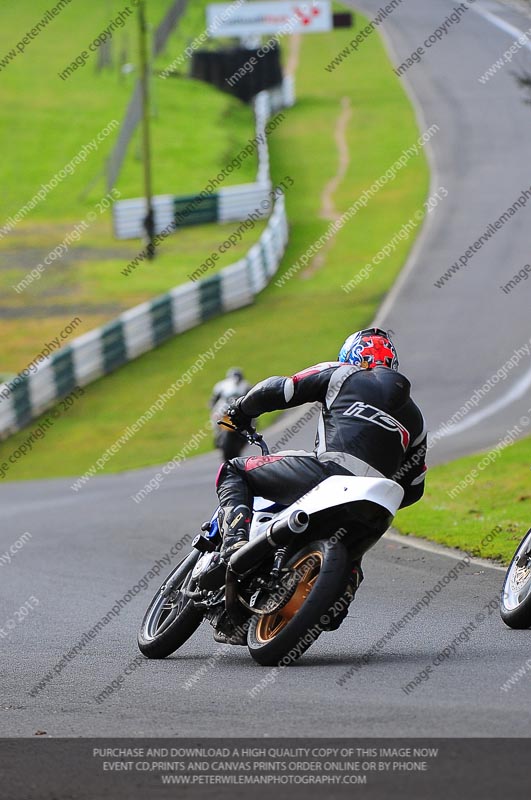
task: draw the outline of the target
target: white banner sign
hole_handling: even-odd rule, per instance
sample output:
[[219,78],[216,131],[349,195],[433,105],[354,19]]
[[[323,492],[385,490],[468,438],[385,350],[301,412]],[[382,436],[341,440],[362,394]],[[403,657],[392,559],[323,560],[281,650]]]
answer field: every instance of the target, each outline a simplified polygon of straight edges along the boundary
[[226,36],[245,37],[249,35],[307,33],[331,31],[334,26],[330,0],[315,0],[314,2],[274,0],[267,2],[249,2],[241,3],[237,1],[232,3],[218,3],[207,5],[207,30],[210,36],[219,37]]

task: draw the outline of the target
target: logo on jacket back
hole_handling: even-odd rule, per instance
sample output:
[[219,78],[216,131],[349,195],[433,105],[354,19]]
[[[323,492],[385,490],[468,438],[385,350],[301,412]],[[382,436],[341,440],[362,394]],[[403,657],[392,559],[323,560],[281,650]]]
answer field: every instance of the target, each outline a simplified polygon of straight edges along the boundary
[[400,435],[402,448],[405,452],[409,444],[410,435],[406,428],[393,417],[387,413],[369,404],[358,401],[347,408],[343,415],[349,417],[356,417],[375,424],[391,432],[396,432]]

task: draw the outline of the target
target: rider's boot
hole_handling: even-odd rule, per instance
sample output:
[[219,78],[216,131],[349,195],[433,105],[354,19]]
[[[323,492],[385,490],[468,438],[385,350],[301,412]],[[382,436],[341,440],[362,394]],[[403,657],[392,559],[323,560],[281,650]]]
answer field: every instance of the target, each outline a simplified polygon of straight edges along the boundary
[[235,628],[228,626],[226,630],[215,629],[213,637],[216,642],[224,644],[245,646],[247,643],[247,630],[249,623],[248,620],[245,624]]
[[226,559],[249,541],[249,536],[252,513],[248,506],[242,504],[234,507],[229,507],[220,509],[218,520],[220,532],[223,539],[221,549],[221,555]]
[[334,613],[330,622],[326,625],[325,629],[330,631],[338,629],[348,614],[349,605],[354,599],[356,592],[364,577],[360,561],[354,561],[352,565],[346,588],[344,593],[340,599],[340,607]]
[[351,592],[353,600],[356,592],[364,578],[364,576],[360,561],[353,562],[349,579],[347,586],[347,592]]

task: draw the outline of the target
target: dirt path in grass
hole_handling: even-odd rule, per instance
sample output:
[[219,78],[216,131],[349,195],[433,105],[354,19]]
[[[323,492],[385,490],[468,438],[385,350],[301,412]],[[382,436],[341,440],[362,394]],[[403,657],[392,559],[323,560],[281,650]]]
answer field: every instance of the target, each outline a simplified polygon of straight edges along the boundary
[[334,203],[334,194],[345,176],[350,163],[350,155],[348,147],[347,138],[348,123],[352,115],[351,103],[349,97],[343,97],[341,100],[341,111],[336,123],[334,134],[334,138],[337,148],[339,157],[338,170],[335,176],[332,177],[326,185],[321,195],[321,209],[320,216],[330,221],[334,221],[339,218],[340,214],[336,209]]
[[[336,221],[341,215],[334,206],[334,194],[344,178],[350,164],[350,154],[347,139],[348,126],[352,113],[350,97],[342,97],[340,103],[341,109],[334,130],[334,139],[338,153],[338,169],[336,173],[326,184],[321,195],[321,202],[320,217],[329,221]],[[309,265],[301,274],[301,278],[308,279],[324,266],[329,252],[335,240],[335,233],[322,249],[312,260]]]
[[295,75],[299,65],[301,41],[303,36],[299,33],[291,36],[289,42],[289,52],[286,67],[286,74],[291,75]]

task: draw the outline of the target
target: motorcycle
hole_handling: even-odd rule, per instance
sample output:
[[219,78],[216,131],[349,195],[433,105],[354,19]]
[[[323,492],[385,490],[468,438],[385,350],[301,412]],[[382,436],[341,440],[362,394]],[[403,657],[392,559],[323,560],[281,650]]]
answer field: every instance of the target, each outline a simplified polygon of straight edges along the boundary
[[[227,563],[220,555],[221,540],[217,510],[192,542],[192,550],[170,573],[152,600],[142,622],[138,637],[139,650],[148,658],[165,658],[180,648],[205,620],[228,637],[230,644],[246,644],[252,659],[264,666],[290,665],[299,658],[323,632],[336,629],[348,613],[348,606],[353,597],[351,589],[352,567],[377,542],[390,526],[403,498],[403,488],[391,479],[348,476],[331,476],[287,507],[255,497],[249,542],[231,555]],[[270,453],[263,438],[252,426],[238,432],[249,443],[260,447],[263,457]]]
[[523,538],[510,564],[505,577],[500,600],[500,612],[502,619],[507,626],[516,629],[525,629],[531,627],[531,528]]

